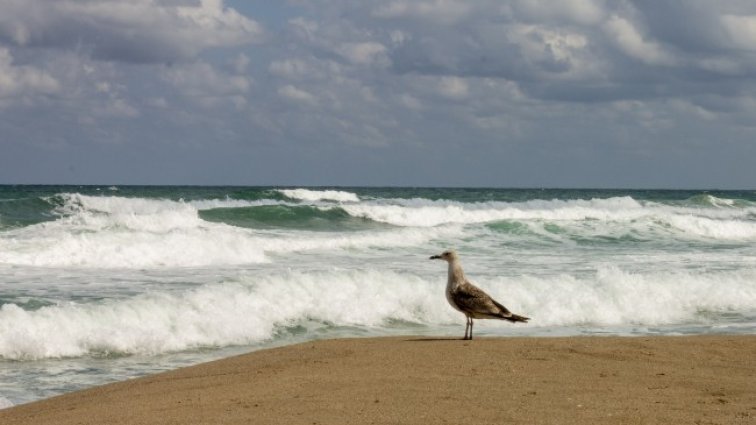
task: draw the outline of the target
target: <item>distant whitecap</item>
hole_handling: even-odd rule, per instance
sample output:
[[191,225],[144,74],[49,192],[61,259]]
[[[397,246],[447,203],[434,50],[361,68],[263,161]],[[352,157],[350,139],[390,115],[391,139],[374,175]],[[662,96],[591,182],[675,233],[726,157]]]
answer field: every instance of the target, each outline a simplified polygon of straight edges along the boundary
[[356,194],[350,192],[333,190],[317,190],[303,189],[280,189],[278,191],[288,198],[310,202],[321,201],[352,202],[359,202],[360,200]]

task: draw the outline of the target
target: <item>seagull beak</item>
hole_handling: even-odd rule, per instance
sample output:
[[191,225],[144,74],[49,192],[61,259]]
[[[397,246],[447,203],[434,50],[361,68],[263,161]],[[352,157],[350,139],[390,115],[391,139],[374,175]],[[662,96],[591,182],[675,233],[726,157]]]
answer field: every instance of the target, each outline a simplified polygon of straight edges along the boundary
[[433,260],[434,259],[441,259],[441,256],[439,255],[434,255],[429,258],[429,259]]

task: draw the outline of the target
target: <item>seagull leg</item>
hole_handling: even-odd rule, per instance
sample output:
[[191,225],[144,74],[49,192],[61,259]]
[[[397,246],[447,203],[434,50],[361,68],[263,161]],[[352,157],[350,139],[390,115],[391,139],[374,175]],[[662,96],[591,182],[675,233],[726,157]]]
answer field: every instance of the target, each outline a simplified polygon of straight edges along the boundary
[[463,340],[467,340],[468,338],[469,319],[469,317],[466,316],[466,322],[465,333],[463,339]]
[[465,334],[464,340],[471,340],[472,338],[472,333],[473,319],[470,317],[466,317],[467,321],[466,325]]

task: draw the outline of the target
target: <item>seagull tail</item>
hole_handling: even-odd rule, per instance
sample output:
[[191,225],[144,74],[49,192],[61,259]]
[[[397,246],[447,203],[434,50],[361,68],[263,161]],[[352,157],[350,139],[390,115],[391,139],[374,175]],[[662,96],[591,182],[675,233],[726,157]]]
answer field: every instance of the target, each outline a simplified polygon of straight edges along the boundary
[[515,314],[512,314],[508,317],[504,317],[503,319],[514,323],[518,322],[522,322],[527,323],[530,318],[523,316]]
[[518,322],[522,322],[527,323],[530,318],[512,313],[505,307],[496,301],[492,300],[493,302],[500,310],[498,318],[509,321],[514,323]]

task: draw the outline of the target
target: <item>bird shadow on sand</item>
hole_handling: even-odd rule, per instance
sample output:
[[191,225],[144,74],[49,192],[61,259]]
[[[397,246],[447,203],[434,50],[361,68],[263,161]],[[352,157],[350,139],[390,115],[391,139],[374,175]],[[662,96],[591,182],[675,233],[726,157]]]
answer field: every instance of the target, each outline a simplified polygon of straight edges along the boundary
[[467,341],[462,338],[449,337],[447,338],[436,338],[431,337],[427,338],[413,338],[407,339],[404,341],[411,342],[431,342],[452,341]]

